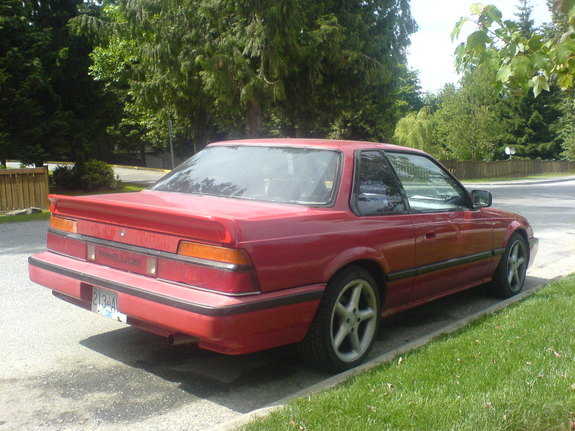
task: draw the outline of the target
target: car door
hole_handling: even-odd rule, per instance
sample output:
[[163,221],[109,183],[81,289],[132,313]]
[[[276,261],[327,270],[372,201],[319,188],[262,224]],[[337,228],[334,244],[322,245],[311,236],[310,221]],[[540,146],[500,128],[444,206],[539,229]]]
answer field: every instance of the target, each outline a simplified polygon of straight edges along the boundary
[[413,227],[406,200],[393,169],[381,151],[375,150],[364,150],[356,152],[354,184],[350,205],[357,218],[354,224],[354,237],[358,238],[362,246],[378,251],[381,265],[387,277],[385,302],[382,307],[387,314],[409,303],[413,281],[409,275],[415,263],[415,241]]
[[386,153],[398,176],[407,197],[411,217],[415,232],[416,266],[417,275],[412,292],[412,301],[421,301],[441,296],[447,293],[479,284],[488,277],[492,246],[492,223],[481,211],[474,209],[468,193],[455,178],[432,158],[420,153],[391,152]]

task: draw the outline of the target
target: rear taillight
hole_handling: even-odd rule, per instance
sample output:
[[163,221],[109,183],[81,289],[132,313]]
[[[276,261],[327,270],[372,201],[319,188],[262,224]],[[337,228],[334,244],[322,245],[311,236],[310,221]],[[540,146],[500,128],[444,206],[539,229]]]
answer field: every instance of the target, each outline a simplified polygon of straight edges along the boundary
[[73,220],[52,215],[50,218],[50,228],[51,228],[71,233],[78,233],[77,225],[77,221]]
[[251,260],[245,250],[239,249],[215,246],[185,241],[181,241],[178,248],[178,254],[190,260],[184,261],[179,261],[159,259],[157,271],[159,278],[186,284],[195,287],[224,293],[237,295],[255,293],[259,291],[257,281]]
[[47,235],[47,248],[52,251],[65,255],[84,260],[86,259],[86,243],[78,238],[73,238],[78,232],[77,225],[77,221],[56,216],[51,216],[50,221],[50,230]]
[[47,238],[47,248],[54,252],[108,267],[186,285],[192,287],[233,295],[241,295],[259,293],[259,288],[252,262],[247,252],[242,249],[211,245],[181,240],[178,245],[177,254],[163,252],[153,249],[117,243],[97,238],[86,237],[79,234],[76,220],[55,216],[50,218],[50,228]]
[[245,251],[241,249],[236,249],[209,245],[184,241],[180,241],[178,248],[178,254],[190,257],[221,263],[235,265],[251,265],[251,260]]

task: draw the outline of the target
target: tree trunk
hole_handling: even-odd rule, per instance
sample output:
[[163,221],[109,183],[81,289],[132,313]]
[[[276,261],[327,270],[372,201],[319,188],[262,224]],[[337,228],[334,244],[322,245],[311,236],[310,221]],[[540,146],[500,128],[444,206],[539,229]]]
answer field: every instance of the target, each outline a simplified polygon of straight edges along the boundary
[[261,107],[258,101],[253,99],[248,102],[246,109],[246,115],[247,119],[246,128],[247,136],[250,138],[255,138],[260,137],[261,133],[262,125],[262,114]]

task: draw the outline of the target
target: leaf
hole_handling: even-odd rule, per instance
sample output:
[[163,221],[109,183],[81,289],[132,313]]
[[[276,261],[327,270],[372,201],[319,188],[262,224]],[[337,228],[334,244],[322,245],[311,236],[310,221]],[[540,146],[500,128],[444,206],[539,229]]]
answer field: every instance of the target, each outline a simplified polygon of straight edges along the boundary
[[484,12],[492,21],[501,24],[502,18],[502,14],[497,7],[496,7],[492,5],[489,5],[485,7]]
[[548,62],[548,58],[539,52],[535,52],[532,56],[532,64],[538,69],[546,69],[549,63]]
[[466,52],[466,47],[465,43],[461,42],[457,47],[454,52],[456,63],[456,69],[459,73],[462,70],[464,62],[464,60]]
[[541,49],[543,45],[542,38],[542,36],[534,34],[529,40],[528,43],[529,48],[533,50],[533,51],[537,51]]
[[533,66],[530,59],[527,57],[522,55],[514,58],[511,63],[511,67],[514,73],[514,76],[523,77],[527,77],[533,73],[532,70]]
[[497,81],[504,83],[508,82],[513,73],[510,66],[502,66],[497,72],[496,77]]
[[560,43],[558,43],[551,51],[555,58],[557,63],[564,63],[568,61],[571,51],[571,50],[568,44],[564,42]]
[[478,30],[468,36],[467,41],[467,51],[474,51],[477,53],[486,51],[485,45],[491,41],[491,40],[484,31]]
[[532,78],[530,82],[533,88],[533,92],[535,97],[536,97],[544,90],[549,91],[549,86],[547,78],[543,76],[539,75],[537,75]]
[[515,32],[519,27],[517,23],[513,21],[509,20],[505,20],[502,25],[506,28],[509,33]]
[[461,42],[457,47],[454,52],[456,58],[459,59],[463,57],[465,55],[466,51],[466,44],[463,42]]
[[469,20],[465,17],[461,17],[456,24],[453,29],[451,35],[451,40],[452,42],[457,39],[459,38],[460,32],[463,25]]
[[482,11],[486,8],[480,3],[475,3],[473,4],[472,5],[470,9],[472,15],[480,15],[484,12]]

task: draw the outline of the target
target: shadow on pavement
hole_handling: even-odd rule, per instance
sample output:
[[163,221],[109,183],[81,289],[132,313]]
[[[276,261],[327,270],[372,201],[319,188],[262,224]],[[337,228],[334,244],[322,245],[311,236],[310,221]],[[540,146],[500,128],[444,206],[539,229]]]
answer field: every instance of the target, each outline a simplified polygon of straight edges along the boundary
[[[311,368],[300,359],[294,345],[269,350],[246,355],[228,356],[202,350],[192,345],[169,346],[163,338],[129,327],[124,328],[90,337],[80,343],[84,346],[123,364],[134,371],[139,370],[176,385],[178,389],[190,395],[195,399],[204,399],[238,412],[245,413],[269,405],[331,376]],[[407,311],[386,319],[382,322],[380,334],[369,359],[374,359],[420,338],[428,336],[461,320],[490,309],[504,300],[488,296],[481,286]],[[525,291],[533,291],[550,280],[527,277]]]

